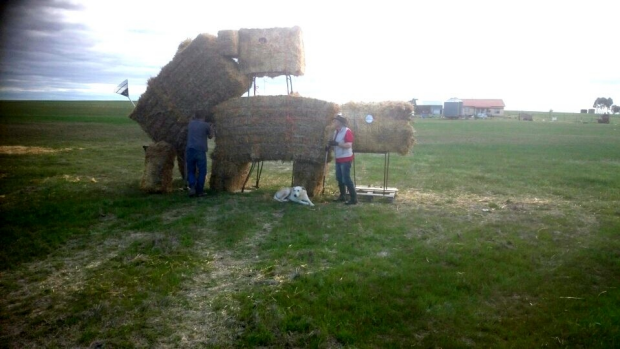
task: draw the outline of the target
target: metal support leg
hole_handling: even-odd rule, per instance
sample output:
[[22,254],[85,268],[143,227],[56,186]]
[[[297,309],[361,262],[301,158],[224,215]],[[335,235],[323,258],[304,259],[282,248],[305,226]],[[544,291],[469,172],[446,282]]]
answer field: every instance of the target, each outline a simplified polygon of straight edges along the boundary
[[355,160],[353,160],[353,168],[354,176],[353,180],[354,182],[354,186],[357,187],[356,182],[356,177],[355,164]]
[[388,185],[389,177],[389,165],[390,157],[389,152],[386,152],[384,155],[384,172],[383,191],[383,195],[385,196]]
[[293,91],[292,77],[290,75],[286,75],[287,91],[287,95],[290,95]]
[[292,78],[289,74],[290,86],[291,89],[290,94],[292,94],[294,92],[292,80]]
[[257,162],[252,162],[250,169],[242,187],[241,193],[242,192],[243,194],[246,185],[250,177],[255,166],[255,163]]
[[264,164],[264,161],[262,161],[258,164],[257,169],[256,183],[255,187],[258,188],[259,188],[259,184],[261,176],[262,176],[262,172]]

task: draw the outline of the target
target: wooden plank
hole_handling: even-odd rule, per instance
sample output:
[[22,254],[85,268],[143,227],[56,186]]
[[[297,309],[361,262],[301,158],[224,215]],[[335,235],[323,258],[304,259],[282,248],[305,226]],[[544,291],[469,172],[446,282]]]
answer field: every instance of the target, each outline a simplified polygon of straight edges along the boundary
[[359,185],[361,186],[356,186],[356,190],[362,190],[383,191],[383,190],[391,192],[398,192],[399,190],[398,188],[390,187],[385,188],[385,189],[382,187],[375,187],[367,186]]
[[369,190],[362,190],[356,189],[356,192],[366,192],[383,193],[398,193],[397,191],[383,190],[379,189]]
[[393,198],[397,195],[394,193],[386,193],[385,195],[381,193],[360,192],[359,192],[357,194],[358,196],[371,197],[378,197]]

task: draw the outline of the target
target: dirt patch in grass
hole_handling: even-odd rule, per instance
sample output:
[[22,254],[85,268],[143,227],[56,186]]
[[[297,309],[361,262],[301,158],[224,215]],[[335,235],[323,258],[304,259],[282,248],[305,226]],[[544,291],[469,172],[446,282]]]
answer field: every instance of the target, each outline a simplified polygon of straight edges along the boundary
[[[73,148],[56,148],[58,149],[41,147],[31,146],[21,146],[0,146],[0,155],[33,155],[50,154],[71,151],[75,149]],[[85,148],[75,148],[77,150],[82,150]]]
[[[117,256],[135,242],[154,238],[156,234],[137,232],[131,232],[102,239],[98,235],[105,233],[107,229],[103,226],[88,237],[84,237],[71,241],[45,259],[29,263],[18,269],[2,273],[0,308],[6,321],[2,321],[3,328],[0,339],[9,343],[18,337],[22,347],[35,347],[39,344],[50,344],[49,340],[69,346],[74,346],[73,338],[36,338],[36,342],[31,342],[27,339],[21,337],[28,334],[32,329],[33,323],[43,319],[50,323],[60,317],[67,316],[63,311],[74,299],[74,295],[83,290],[88,282],[87,273]],[[64,337],[62,333],[57,336]]]
[[560,203],[556,200],[552,200],[547,198],[529,197],[508,197],[488,195],[483,196],[470,193],[460,192],[441,193],[437,192],[422,191],[414,189],[407,189],[400,192],[397,197],[397,204],[409,205],[442,206],[465,209],[469,210],[474,209],[482,209],[487,208],[491,211],[505,208],[517,210],[535,207],[543,207]]
[[[193,347],[206,345],[220,347],[232,347],[237,339],[244,330],[243,324],[239,323],[236,316],[239,310],[239,305],[234,297],[238,292],[249,289],[257,285],[274,286],[280,283],[271,279],[254,266],[261,260],[253,247],[263,235],[268,233],[271,229],[271,225],[278,222],[264,223],[262,229],[241,243],[247,248],[240,248],[235,251],[223,250],[211,243],[208,238],[197,242],[194,247],[199,263],[199,270],[182,286],[182,290],[177,294],[174,303],[166,309],[166,314],[174,325],[174,332],[170,337],[160,339],[159,346],[164,347]],[[206,236],[212,235],[216,232],[206,229],[200,233]]]
[[[549,240],[556,242],[577,242],[596,231],[600,223],[596,214],[592,210],[577,203],[556,197],[546,197],[489,195],[478,195],[471,193],[452,192],[448,193],[429,192],[411,189],[400,192],[395,203],[396,210],[405,212],[409,210],[434,216],[439,215],[451,217],[463,224],[448,231],[440,224],[413,229],[404,235],[408,239],[421,239],[429,243],[449,240],[454,237],[460,238],[464,231],[475,229],[494,233],[493,239],[499,241],[502,237],[513,236],[533,244]],[[513,248],[512,241],[506,239],[504,248]],[[515,232],[506,232],[505,227],[509,229],[521,229]]]

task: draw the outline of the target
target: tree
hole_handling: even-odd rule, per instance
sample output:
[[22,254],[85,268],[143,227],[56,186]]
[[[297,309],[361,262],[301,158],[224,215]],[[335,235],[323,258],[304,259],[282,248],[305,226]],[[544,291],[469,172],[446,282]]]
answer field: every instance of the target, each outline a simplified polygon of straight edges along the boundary
[[620,106],[618,105],[613,105],[611,108],[612,113],[616,114],[619,113],[620,113]]
[[613,100],[612,98],[598,97],[595,101],[593,105],[593,107],[597,109],[597,111],[599,110],[606,113],[611,107],[613,104]]

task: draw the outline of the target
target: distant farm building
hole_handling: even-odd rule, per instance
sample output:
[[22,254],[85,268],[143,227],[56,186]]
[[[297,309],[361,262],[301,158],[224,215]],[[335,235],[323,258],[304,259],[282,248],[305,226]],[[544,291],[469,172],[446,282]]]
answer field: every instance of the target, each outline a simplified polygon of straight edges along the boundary
[[505,105],[502,99],[462,99],[463,107],[463,115],[474,115],[485,114],[488,116],[504,116],[504,111]]
[[463,110],[463,100],[456,98],[452,98],[445,102],[444,103],[444,117],[449,118],[458,118],[464,115]]
[[443,103],[436,101],[422,101],[417,103],[415,107],[415,115],[423,118],[428,117],[433,117],[437,116],[438,117],[443,114]]

